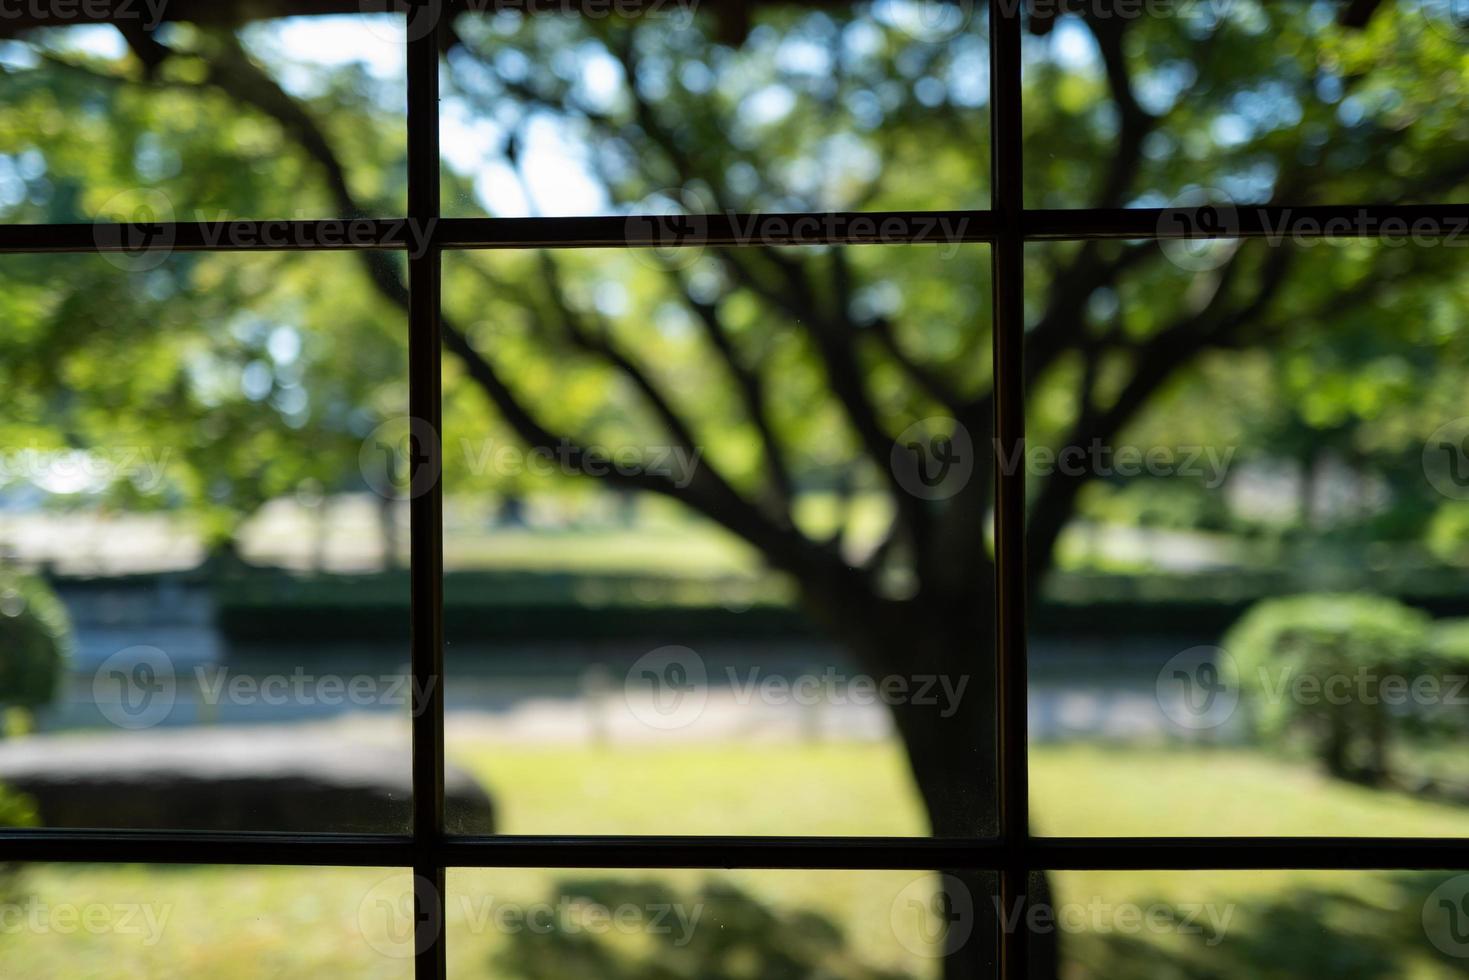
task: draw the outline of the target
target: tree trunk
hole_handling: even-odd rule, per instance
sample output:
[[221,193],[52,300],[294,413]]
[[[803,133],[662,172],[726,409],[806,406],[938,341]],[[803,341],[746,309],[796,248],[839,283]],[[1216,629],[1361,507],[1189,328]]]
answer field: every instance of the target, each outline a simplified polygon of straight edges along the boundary
[[[901,676],[910,695],[890,708],[935,837],[994,837],[998,832],[996,696],[992,609],[972,598],[945,606],[931,601],[884,602],[870,598],[849,608],[839,633],[858,656],[862,669],[878,678]],[[1013,912],[999,908],[996,874],[962,869],[934,869],[957,880],[974,918],[968,939],[944,956],[944,980],[975,980],[995,976],[1001,925]],[[1029,936],[1030,978],[1054,980],[1058,973],[1058,937],[1053,932]],[[1036,875],[1031,887],[1031,903],[1050,904],[1049,887],[1044,875]]]
[[378,519],[382,548],[382,570],[391,572],[400,569],[400,539],[397,519],[399,498],[395,496],[382,495],[378,501]]
[[1390,732],[1386,707],[1381,703],[1379,690],[1377,703],[1366,705],[1368,739],[1370,740],[1372,776],[1375,785],[1386,786],[1392,784],[1392,775],[1389,746]]
[[1332,777],[1348,781],[1353,781],[1353,774],[1349,759],[1349,735],[1346,719],[1342,711],[1338,710],[1331,713],[1325,720],[1326,731],[1321,750],[1321,755],[1327,771]]

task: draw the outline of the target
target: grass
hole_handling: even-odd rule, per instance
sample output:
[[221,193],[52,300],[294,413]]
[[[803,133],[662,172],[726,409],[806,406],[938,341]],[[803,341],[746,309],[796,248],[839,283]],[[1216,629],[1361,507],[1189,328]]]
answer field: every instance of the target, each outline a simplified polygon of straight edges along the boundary
[[[153,906],[155,918],[167,910],[161,941],[149,946],[143,913],[134,913],[135,933],[16,929],[0,916],[0,977],[219,977],[409,976],[409,962],[375,950],[404,951],[387,935],[384,906],[406,895],[407,875],[369,869],[179,869],[59,865],[26,869],[17,887],[32,905]],[[492,787],[506,833],[923,834],[923,820],[900,751],[888,744],[705,744],[663,748],[498,748],[450,741],[451,754]],[[1141,748],[1069,744],[1033,750],[1034,809],[1039,833],[1069,835],[1208,834],[1465,836],[1469,811],[1324,781],[1306,767],[1236,750]],[[1283,928],[1303,915],[1299,929],[1335,929],[1328,936],[1367,936],[1378,922],[1400,923],[1405,937],[1424,947],[1416,902],[1405,900],[1392,875],[1341,872],[1103,873],[1056,875],[1058,903],[1205,904],[1232,911],[1231,930],[1216,950],[1176,935],[1068,935],[1069,977],[1205,975],[1128,965],[1129,941],[1144,941],[1151,955],[1225,957],[1252,943],[1287,969],[1290,955],[1308,947],[1306,934]],[[913,872],[632,872],[613,872],[620,879],[656,878],[690,890],[715,874],[778,907],[817,909],[843,928],[855,953],[868,962],[932,977],[932,966],[905,951],[892,916],[896,898],[922,876]],[[448,900],[452,975],[501,977],[489,964],[506,937],[492,926],[494,910],[507,902],[538,902],[576,890],[558,883],[599,876],[596,872],[477,870],[451,873]],[[1372,976],[1430,977],[1464,975],[1425,953],[1407,952],[1384,974],[1336,969],[1336,979]],[[1346,889],[1362,899],[1321,902],[1308,889]]]
[[[740,540],[710,522],[690,519],[688,512],[665,500],[638,500],[635,505],[636,523],[626,526],[587,524],[564,526],[495,527],[493,534],[484,532],[490,520],[481,497],[451,499],[448,506],[452,532],[445,539],[445,564],[450,569],[508,569],[569,572],[691,575],[705,577],[735,574],[760,576],[765,568],[758,555]],[[880,540],[889,519],[889,506],[882,494],[860,493],[846,507],[830,492],[807,492],[796,501],[796,520],[809,535],[821,539],[849,521],[849,536],[859,550]],[[539,501],[554,504],[554,497]]]

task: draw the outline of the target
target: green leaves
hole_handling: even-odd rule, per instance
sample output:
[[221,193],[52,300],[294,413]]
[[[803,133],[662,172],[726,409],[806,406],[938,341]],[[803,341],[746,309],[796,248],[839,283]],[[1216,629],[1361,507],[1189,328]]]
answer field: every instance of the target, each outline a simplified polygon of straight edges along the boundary
[[[0,569],[0,708],[10,706],[31,708],[48,704],[55,694],[65,663],[71,656],[73,640],[69,618],[61,602],[43,581]],[[10,825],[6,819],[15,815],[15,804],[0,787],[0,826]]]

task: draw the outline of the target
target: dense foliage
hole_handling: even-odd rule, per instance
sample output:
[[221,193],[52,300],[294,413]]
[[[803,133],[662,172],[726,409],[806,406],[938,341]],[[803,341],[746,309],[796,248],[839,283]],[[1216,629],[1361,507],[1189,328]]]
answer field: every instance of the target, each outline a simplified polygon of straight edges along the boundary
[[72,630],[66,610],[53,591],[42,581],[34,577],[0,572],[0,706],[32,708],[49,703],[55,695],[73,644]]
[[1267,600],[1254,606],[1226,636],[1223,645],[1237,660],[1243,683],[1247,685],[1253,717],[1266,737],[1303,732],[1332,776],[1377,782],[1392,775],[1391,740],[1409,718],[1422,714],[1429,699],[1438,704],[1442,695],[1424,695],[1422,682],[1438,680],[1426,670],[1430,617],[1393,600],[1369,594],[1319,594]]

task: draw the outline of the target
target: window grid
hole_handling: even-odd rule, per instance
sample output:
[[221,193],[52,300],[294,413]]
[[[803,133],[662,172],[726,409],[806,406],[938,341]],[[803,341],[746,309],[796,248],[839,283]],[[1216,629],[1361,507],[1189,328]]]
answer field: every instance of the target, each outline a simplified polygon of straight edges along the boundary
[[[995,454],[996,636],[999,837],[995,839],[605,836],[448,838],[444,831],[442,479],[410,503],[412,668],[416,691],[427,692],[413,713],[413,831],[411,835],[323,835],[146,831],[0,830],[0,861],[174,863],[412,868],[416,885],[416,978],[445,978],[445,875],[447,867],[566,868],[971,869],[997,872],[1005,908],[1024,899],[1029,873],[1045,870],[1219,870],[1234,869],[1449,870],[1469,867],[1469,839],[1357,838],[1048,838],[1029,834],[1026,708],[1024,467],[1006,471],[997,463],[1007,452]],[[1193,209],[1025,209],[1022,189],[1021,6],[1011,0],[989,0],[991,96],[991,210],[828,213],[818,235],[791,236],[791,215],[708,215],[678,242],[688,246],[737,246],[752,239],[775,244],[861,245],[878,240],[868,229],[881,223],[883,243],[916,244],[957,240],[939,231],[941,226],[965,228],[958,240],[991,244],[995,397],[994,437],[1000,447],[1020,446],[1024,437],[1023,342],[1023,252],[1026,242],[1115,238],[1152,239],[1186,237]],[[290,221],[290,235],[234,236],[259,245],[228,244],[205,223],[169,222],[166,248],[183,251],[410,249],[409,220],[431,230],[428,248],[409,256],[409,412],[441,431],[440,264],[445,248],[631,248],[669,245],[654,221],[630,223],[621,217],[440,219],[437,30],[407,41],[408,215],[360,222],[371,233],[344,241],[337,221]],[[1214,237],[1258,238],[1279,227],[1285,213],[1317,219],[1301,226],[1305,237],[1380,237],[1384,221],[1427,221],[1442,229],[1469,225],[1469,204],[1264,207],[1243,210]],[[0,225],[0,254],[120,250],[127,235],[99,236],[91,225]],[[1025,931],[1008,929],[1001,937],[999,978],[1025,976]],[[245,230],[265,222],[233,221]]]
[[[410,570],[411,670],[415,686],[412,726],[413,877],[415,977],[444,979],[447,975],[446,925],[446,867],[432,846],[445,838],[443,643],[442,467],[428,492],[412,498],[410,505]],[[438,35],[443,28],[437,5],[427,8],[438,29],[409,35],[406,65],[407,75],[408,218],[411,226],[432,229],[440,214],[439,61]],[[430,240],[429,246],[409,256],[409,416],[427,422],[434,434],[442,433],[440,310],[441,294],[441,249]],[[423,458],[425,448],[437,454],[436,447],[416,447],[415,458]]]

